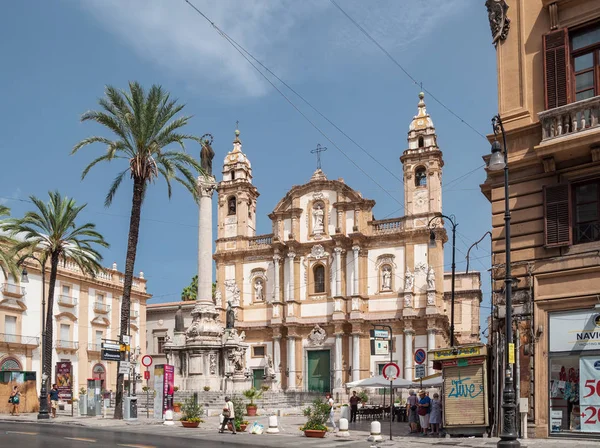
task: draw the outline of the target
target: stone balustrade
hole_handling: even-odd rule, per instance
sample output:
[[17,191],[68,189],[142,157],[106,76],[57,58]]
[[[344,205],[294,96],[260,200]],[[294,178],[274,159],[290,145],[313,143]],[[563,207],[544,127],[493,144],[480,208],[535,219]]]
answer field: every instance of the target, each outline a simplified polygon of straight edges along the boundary
[[600,96],[595,97],[569,104],[563,106],[538,113],[539,120],[542,126],[542,142],[544,142],[558,137],[575,134],[599,126],[600,110]]
[[371,224],[373,229],[373,233],[376,235],[395,233],[400,232],[404,230],[404,218],[394,218],[390,219],[372,221]]
[[256,236],[249,238],[249,247],[252,248],[267,248],[271,247],[273,236],[273,234],[270,234],[266,235],[262,235]]

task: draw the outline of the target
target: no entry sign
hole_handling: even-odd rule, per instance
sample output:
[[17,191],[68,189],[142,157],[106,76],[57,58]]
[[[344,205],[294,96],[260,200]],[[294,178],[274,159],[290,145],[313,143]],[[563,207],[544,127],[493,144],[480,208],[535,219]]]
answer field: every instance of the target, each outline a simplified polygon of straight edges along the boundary
[[146,367],[148,367],[152,365],[153,359],[150,355],[144,355],[141,360],[142,365]]
[[392,362],[385,364],[382,370],[382,373],[385,379],[389,381],[393,381],[399,377],[400,375],[400,369],[398,365],[395,363]]

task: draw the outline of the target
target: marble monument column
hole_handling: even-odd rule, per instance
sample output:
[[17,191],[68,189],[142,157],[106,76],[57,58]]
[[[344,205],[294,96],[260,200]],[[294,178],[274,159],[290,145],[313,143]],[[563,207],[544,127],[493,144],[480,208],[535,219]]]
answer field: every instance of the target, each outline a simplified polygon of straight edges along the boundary
[[404,333],[405,344],[404,355],[404,368],[405,372],[404,375],[404,379],[412,381],[414,376],[413,367],[413,340],[415,333],[412,328],[405,328]]

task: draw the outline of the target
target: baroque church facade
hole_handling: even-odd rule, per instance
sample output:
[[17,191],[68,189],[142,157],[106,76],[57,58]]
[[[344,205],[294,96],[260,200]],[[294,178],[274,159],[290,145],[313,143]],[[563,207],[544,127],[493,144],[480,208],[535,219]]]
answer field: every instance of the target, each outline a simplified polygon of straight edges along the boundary
[[[390,355],[371,355],[370,331],[374,324],[390,325],[393,331],[392,359],[399,364],[403,378],[414,379],[414,354],[417,349],[428,350],[448,345],[450,305],[444,299],[443,243],[448,239],[441,218],[429,221],[442,213],[442,170],[444,163],[433,123],[420,93],[417,114],[410,123],[407,148],[399,158],[403,168],[405,217],[375,220],[373,216],[375,201],[365,198],[342,180],[331,180],[318,168],[306,184],[292,187],[268,216],[272,224],[272,234],[256,235],[258,191],[252,181],[252,168],[237,131],[232,150],[225,157],[221,179],[216,188],[218,199],[218,233],[214,255],[217,277],[216,308],[222,312],[230,305],[236,314],[235,326],[247,348],[244,360],[249,377],[259,380],[266,372],[274,372],[273,388],[291,391],[340,391],[346,383],[379,374]],[[470,309],[469,316],[479,321],[480,290],[476,312]],[[426,362],[427,374],[434,374],[432,362]],[[429,239],[431,226],[436,236],[435,242]]]

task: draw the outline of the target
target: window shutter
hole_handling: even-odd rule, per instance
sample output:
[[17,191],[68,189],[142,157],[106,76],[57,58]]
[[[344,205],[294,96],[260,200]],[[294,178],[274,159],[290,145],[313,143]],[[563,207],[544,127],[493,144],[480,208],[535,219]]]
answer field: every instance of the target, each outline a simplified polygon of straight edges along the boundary
[[570,56],[568,34],[568,30],[566,28],[543,35],[544,58],[545,102],[547,110],[565,105],[571,102],[571,79]]
[[572,245],[571,217],[570,184],[564,184],[544,188],[545,236],[545,243],[546,247],[554,247]]

